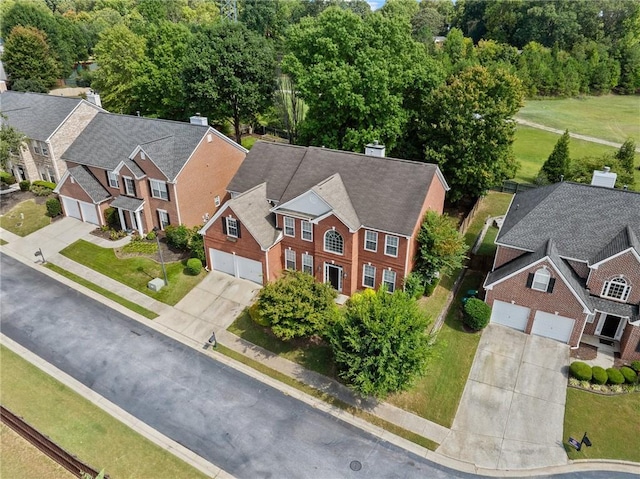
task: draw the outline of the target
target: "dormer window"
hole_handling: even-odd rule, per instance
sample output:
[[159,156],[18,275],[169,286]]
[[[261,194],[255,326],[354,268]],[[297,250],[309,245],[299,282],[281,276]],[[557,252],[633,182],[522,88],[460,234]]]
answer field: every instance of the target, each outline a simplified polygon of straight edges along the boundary
[[630,284],[622,277],[618,277],[606,282],[605,282],[602,294],[603,297],[605,297],[622,301],[626,301],[628,299],[631,288]]
[[331,252],[339,254],[343,254],[344,248],[344,242],[343,238],[340,233],[334,230],[329,230],[325,233],[324,242],[324,247],[325,251]]
[[119,188],[119,182],[118,175],[115,171],[111,171],[107,173],[109,186],[113,188]]
[[546,292],[548,288],[549,282],[551,277],[550,272],[546,269],[540,269],[535,272],[532,285],[532,289]]

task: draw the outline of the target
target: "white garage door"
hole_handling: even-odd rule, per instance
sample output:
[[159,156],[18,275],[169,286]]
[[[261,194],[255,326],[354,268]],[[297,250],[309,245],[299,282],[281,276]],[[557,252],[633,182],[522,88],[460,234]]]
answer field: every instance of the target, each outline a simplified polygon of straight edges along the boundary
[[212,266],[214,270],[226,273],[236,277],[246,279],[262,285],[262,266],[261,262],[250,259],[218,250],[210,249],[210,253],[212,262]]
[[575,324],[574,319],[540,311],[537,311],[535,315],[531,333],[556,340],[564,343],[568,343]]
[[530,309],[522,306],[495,300],[492,307],[491,322],[507,326],[522,331],[526,330]]
[[82,220],[82,218],[77,200],[70,198],[62,196],[63,206],[66,216],[71,217]]
[[99,225],[98,215],[96,210],[96,206],[90,203],[82,202],[83,201],[78,201],[81,210],[82,216],[84,221],[92,224]]

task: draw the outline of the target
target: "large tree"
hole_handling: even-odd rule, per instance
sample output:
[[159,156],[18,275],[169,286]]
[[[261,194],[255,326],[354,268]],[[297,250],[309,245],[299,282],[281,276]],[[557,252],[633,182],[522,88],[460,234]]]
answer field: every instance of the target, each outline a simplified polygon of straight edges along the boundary
[[236,142],[241,143],[241,121],[251,121],[271,104],[275,87],[275,54],[270,42],[251,31],[241,23],[226,23],[204,26],[198,30],[188,47],[183,74],[183,79],[188,100],[193,110],[208,116],[215,121],[231,120],[234,127]]
[[330,331],[329,338],[334,354],[340,377],[361,394],[384,397],[390,393],[406,389],[424,371],[430,350],[429,341],[426,331],[428,320],[418,309],[416,301],[399,289],[390,295],[382,288],[376,292],[372,290],[354,294],[347,303],[342,317]]
[[20,149],[25,145],[26,137],[20,132],[7,123],[6,118],[0,114],[0,120],[1,124],[0,129],[0,169],[7,170],[9,163],[15,160],[19,157]]
[[559,182],[568,176],[570,165],[569,143],[570,139],[569,131],[567,129],[557,142],[552,152],[541,168],[540,173],[543,174],[547,181],[551,183]]
[[446,84],[437,89],[423,111],[421,134],[425,145],[425,160],[438,164],[451,188],[450,199],[455,202],[464,197],[477,197],[493,186],[515,175],[517,165],[512,149],[516,129],[513,117],[522,105],[523,91],[520,81],[514,76],[499,68],[491,71],[484,67],[477,66],[466,69],[456,76],[450,77]]

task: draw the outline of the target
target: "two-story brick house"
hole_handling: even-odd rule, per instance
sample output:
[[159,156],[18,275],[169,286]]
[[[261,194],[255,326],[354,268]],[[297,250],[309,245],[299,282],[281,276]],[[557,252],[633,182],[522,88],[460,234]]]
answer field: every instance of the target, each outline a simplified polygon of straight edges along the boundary
[[123,228],[143,234],[156,227],[163,229],[168,225],[198,226],[207,221],[227,198],[226,187],[244,159],[247,150],[207,125],[206,117],[193,116],[190,123],[105,113],[98,113],[62,156],[69,168],[55,190],[60,196],[65,214],[98,225],[105,224],[104,211],[110,207],[115,208]]
[[98,113],[104,110],[95,104],[78,98],[69,98],[44,94],[7,91],[0,93],[0,110],[5,117],[8,124],[26,136],[26,147],[21,150],[19,159],[15,160],[8,168],[18,181],[27,180],[43,180],[57,183],[66,171],[66,165],[61,157],[64,152]]
[[640,359],[640,193],[596,186],[564,182],[516,194],[513,199],[496,240],[497,250],[493,269],[485,281],[486,301],[492,308],[491,321],[529,333],[549,337],[568,344],[573,348],[584,342],[618,353],[626,360]]
[[379,145],[368,145],[368,155],[315,147],[303,147],[257,141],[228,187],[232,197],[202,229],[209,268],[225,272],[263,284],[277,278],[284,268],[309,272],[319,281],[331,283],[337,291],[349,296],[358,289],[385,285],[391,291],[402,286],[403,279],[412,269],[416,248],[416,237],[426,210],[442,211],[448,185],[436,165],[384,157],[384,148]]

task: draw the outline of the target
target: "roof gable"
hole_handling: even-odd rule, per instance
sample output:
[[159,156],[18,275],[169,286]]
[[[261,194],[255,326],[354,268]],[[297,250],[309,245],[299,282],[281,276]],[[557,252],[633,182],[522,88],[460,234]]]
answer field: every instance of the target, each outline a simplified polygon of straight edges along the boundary
[[112,196],[86,167],[82,166],[76,166],[76,167],[68,169],[63,177],[54,191],[58,193],[68,178],[71,178],[84,190],[94,203],[99,203],[112,197]]

